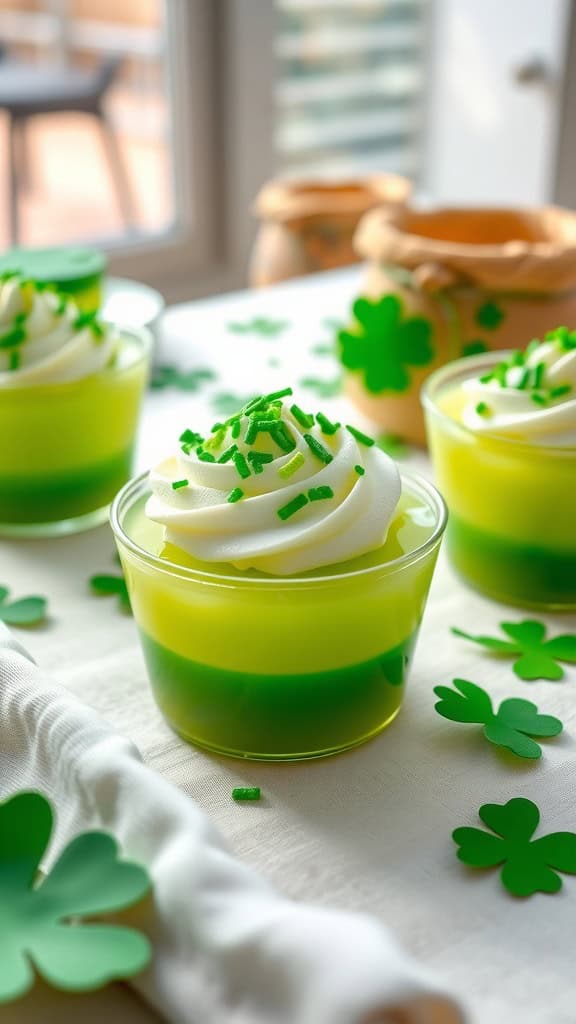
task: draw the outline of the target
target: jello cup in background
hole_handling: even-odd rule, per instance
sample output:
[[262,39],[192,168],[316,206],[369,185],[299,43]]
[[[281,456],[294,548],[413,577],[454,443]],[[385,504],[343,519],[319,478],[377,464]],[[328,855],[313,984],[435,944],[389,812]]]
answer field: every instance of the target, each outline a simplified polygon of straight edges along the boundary
[[[502,365],[500,361],[511,353],[486,354],[457,361],[433,374],[424,386],[423,399],[430,449],[438,485],[448,505],[450,515],[447,533],[447,551],[454,567],[468,583],[494,599],[515,605],[558,611],[576,609],[576,444],[558,443],[544,434],[536,438],[498,434],[498,424],[490,425],[489,400],[476,403],[477,416],[485,418],[485,428],[480,431],[462,422],[463,388],[471,378],[486,379]],[[541,414],[541,401],[533,401],[533,415]],[[524,391],[518,400],[528,402],[531,396]],[[516,379],[522,382],[521,366]]]
[[301,759],[331,754],[360,744],[385,728],[399,711],[446,519],[444,503],[433,487],[416,477],[403,477],[404,533],[413,522],[414,538],[405,553],[387,561],[383,555],[288,578],[236,571],[231,567],[189,566],[161,557],[161,528],[146,521],[144,509],[150,490],[146,475],[126,485],[112,507],[112,522],[155,698],[168,723],[183,737],[201,747],[232,756],[269,760]]
[[9,250],[0,256],[0,274],[7,272],[17,272],[25,278],[52,289],[69,297],[81,311],[92,311],[100,309],[103,298],[103,286],[107,263],[106,258],[102,252],[88,247],[72,246],[37,248],[20,247]]
[[45,536],[85,529],[105,521],[113,497],[130,476],[140,405],[148,374],[151,340],[148,330],[124,329],[101,323],[77,311],[63,300],[28,283],[25,287],[26,308],[2,322],[2,284],[0,288],[0,435],[10,442],[0,445],[0,533],[21,536]]

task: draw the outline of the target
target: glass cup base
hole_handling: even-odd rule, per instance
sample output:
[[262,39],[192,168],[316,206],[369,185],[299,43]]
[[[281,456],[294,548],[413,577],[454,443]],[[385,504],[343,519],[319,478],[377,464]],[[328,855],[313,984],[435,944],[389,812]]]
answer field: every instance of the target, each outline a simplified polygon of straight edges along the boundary
[[43,523],[5,523],[0,521],[0,536],[24,539],[39,539],[63,536],[79,533],[93,529],[102,525],[108,521],[110,505],[108,504],[95,510],[81,515],[66,519]]
[[374,729],[345,744],[309,752],[272,754],[260,753],[250,753],[209,744],[183,732],[167,719],[165,719],[169,726],[181,739],[199,749],[215,754],[233,759],[274,763],[298,762],[329,757],[352,750],[375,738],[391,725],[402,709],[399,705],[389,716],[389,717]]

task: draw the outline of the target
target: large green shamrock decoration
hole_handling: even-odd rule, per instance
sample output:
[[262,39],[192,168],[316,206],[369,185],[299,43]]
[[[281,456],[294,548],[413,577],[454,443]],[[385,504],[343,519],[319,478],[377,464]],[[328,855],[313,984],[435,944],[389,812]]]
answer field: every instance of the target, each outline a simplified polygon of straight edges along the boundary
[[403,306],[397,295],[387,294],[375,302],[361,297],[354,302],[353,311],[356,324],[354,329],[338,331],[341,361],[348,370],[362,372],[367,390],[376,394],[386,391],[403,392],[410,388],[411,380],[407,367],[420,367],[429,364],[433,359],[434,351],[431,341],[432,329],[429,321],[421,317],[403,317]]
[[500,628],[511,640],[507,640],[481,635],[473,635],[456,628],[451,628],[454,634],[483,646],[496,654],[517,657],[512,669],[518,677],[526,681],[538,679],[559,680],[564,677],[564,671],[557,661],[576,662],[576,634],[564,634],[546,641],[546,626],[537,620],[524,620],[518,623],[500,623]]
[[503,701],[496,713],[489,695],[483,688],[467,680],[453,679],[454,690],[444,686],[434,687],[434,693],[441,698],[434,708],[443,717],[455,722],[480,724],[484,726],[483,733],[487,740],[494,744],[508,749],[521,758],[540,759],[542,752],[541,747],[531,736],[548,737],[557,735],[563,730],[562,722],[555,717],[539,714],[536,705],[523,699],[512,698]]
[[78,836],[67,846],[48,875],[41,880],[38,867],[46,853],[53,827],[53,815],[50,803],[39,793],[18,793],[0,806],[0,1004],[19,998],[33,986],[34,978],[33,965],[44,980],[56,987],[71,991],[85,991],[103,986],[112,980],[128,978],[142,970],[150,960],[150,946],[146,937],[133,929],[104,923],[83,922],[78,920],[125,909],[140,900],[151,887],[146,871],[137,865],[119,860],[117,844],[111,836],[101,832],[91,832]]
[[484,804],[479,811],[479,817],[493,832],[469,827],[462,827],[455,830],[451,836],[459,848],[457,855],[462,862],[473,868],[490,868],[503,865],[500,877],[505,888],[515,896],[530,896],[537,892],[552,893],[558,892],[562,886],[562,880],[556,872],[576,873],[576,834],[568,832],[556,832],[532,841],[532,837],[539,823],[540,815],[538,807],[528,799],[516,798],[503,805],[495,804]]
[[8,600],[10,592],[6,586],[0,586],[0,620],[11,626],[31,626],[41,624],[46,618],[47,599],[42,596],[30,596],[9,602]]

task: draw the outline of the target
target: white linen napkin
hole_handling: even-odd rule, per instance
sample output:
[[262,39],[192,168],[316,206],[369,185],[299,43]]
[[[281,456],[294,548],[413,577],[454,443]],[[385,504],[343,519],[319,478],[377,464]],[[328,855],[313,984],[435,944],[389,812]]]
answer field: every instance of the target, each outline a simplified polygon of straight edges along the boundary
[[[461,1024],[464,1018],[456,1002],[434,977],[410,960],[379,921],[365,915],[313,907],[285,899],[231,855],[206,815],[186,796],[143,764],[138,752],[128,740],[113,732],[94,712],[64,692],[50,687],[25,652],[0,622],[0,800],[21,789],[40,790],[54,802],[58,824],[47,867],[77,832],[99,827],[116,835],[125,856],[146,866],[154,883],[153,899],[135,915],[138,925],[148,932],[155,948],[151,968],[130,983],[163,1020],[183,1024]],[[110,1020],[129,1019],[108,1013]],[[80,1002],[75,1008],[85,1021]]]

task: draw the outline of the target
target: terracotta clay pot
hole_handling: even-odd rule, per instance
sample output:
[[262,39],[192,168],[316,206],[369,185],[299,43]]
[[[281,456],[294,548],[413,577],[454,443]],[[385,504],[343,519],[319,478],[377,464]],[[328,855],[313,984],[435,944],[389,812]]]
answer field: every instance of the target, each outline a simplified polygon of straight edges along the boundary
[[[424,379],[439,366],[455,358],[482,351],[523,347],[532,339],[561,324],[576,328],[576,212],[554,207],[531,210],[467,208],[420,212],[404,208],[371,211],[361,220],[354,240],[357,253],[369,262],[362,297],[369,303],[356,303],[351,327],[341,334],[341,356],[346,369],[346,389],[357,407],[384,430],[418,444],[426,444],[419,392]],[[372,343],[369,356],[355,345],[354,337],[368,334]],[[361,321],[368,317],[371,326],[367,333]]]
[[407,179],[393,175],[381,175],[363,179],[330,183],[317,181],[273,181],[264,186],[256,200],[255,212],[262,222],[251,258],[250,281],[251,287],[260,287],[322,270],[331,269],[357,262],[359,258],[353,247],[353,237],[360,218],[370,209],[383,204],[404,204],[411,194],[411,184]]

